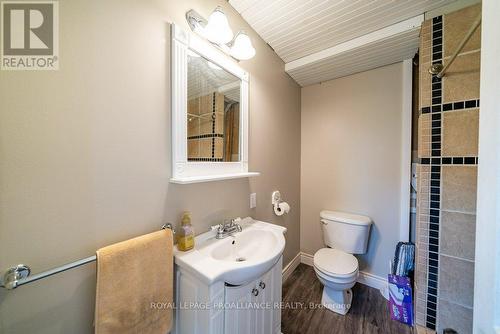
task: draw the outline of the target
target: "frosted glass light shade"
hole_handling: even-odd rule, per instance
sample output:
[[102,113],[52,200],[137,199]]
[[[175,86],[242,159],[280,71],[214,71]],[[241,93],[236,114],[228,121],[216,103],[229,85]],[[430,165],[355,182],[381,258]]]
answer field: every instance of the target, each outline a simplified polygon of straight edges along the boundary
[[232,46],[230,50],[230,55],[240,60],[246,60],[254,57],[256,52],[254,48],[248,35],[244,32],[240,32],[236,37]]
[[209,18],[206,26],[204,29],[204,36],[210,41],[214,43],[220,44],[224,44],[230,42],[233,37],[233,33],[230,27],[226,16],[220,7],[217,7],[212,13]]

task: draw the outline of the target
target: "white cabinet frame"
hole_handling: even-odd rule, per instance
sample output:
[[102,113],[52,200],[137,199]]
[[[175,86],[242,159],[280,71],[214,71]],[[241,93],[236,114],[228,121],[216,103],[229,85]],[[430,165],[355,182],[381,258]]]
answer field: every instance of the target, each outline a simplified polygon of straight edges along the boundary
[[[171,67],[172,139],[172,177],[170,181],[174,183],[193,183],[260,175],[248,171],[248,147],[249,75],[234,60],[212,45],[193,33],[187,32],[173,23],[171,29]],[[192,162],[187,160],[187,81],[188,75],[187,70],[188,50],[192,50],[208,60],[216,64],[237,77],[241,80],[240,89],[240,145],[239,149],[240,161],[236,162]]]

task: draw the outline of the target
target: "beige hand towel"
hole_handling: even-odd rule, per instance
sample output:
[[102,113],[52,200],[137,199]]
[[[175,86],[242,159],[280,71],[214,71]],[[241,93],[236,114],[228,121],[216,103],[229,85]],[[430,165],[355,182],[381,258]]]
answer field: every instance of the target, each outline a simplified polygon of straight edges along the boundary
[[125,334],[129,333],[152,334],[165,334],[169,332],[172,324],[173,282],[173,239],[171,230],[166,229],[102,248],[97,251],[97,274],[95,324],[95,334]]

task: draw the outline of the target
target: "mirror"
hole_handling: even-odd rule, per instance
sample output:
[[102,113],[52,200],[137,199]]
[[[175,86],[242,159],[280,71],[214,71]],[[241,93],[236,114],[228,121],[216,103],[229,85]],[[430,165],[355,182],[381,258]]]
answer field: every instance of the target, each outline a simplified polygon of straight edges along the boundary
[[240,161],[240,101],[241,79],[192,50],[188,50],[187,57],[187,162],[236,162]]
[[239,64],[220,49],[195,34],[187,32],[175,24],[171,24],[171,94],[172,174],[170,182],[180,184],[214,181],[259,176],[258,172],[249,171],[248,151],[249,135],[249,74]]

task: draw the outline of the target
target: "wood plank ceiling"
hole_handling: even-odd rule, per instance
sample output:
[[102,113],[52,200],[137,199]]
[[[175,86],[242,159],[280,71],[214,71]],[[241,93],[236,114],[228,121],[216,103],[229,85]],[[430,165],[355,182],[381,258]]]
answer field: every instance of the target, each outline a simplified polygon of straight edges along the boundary
[[[419,15],[457,0],[229,0],[229,2],[287,64],[315,54],[373,32]],[[349,60],[352,56],[349,51],[317,62],[302,65],[287,71],[300,85],[304,86],[404,60],[411,53],[418,49],[418,28],[411,31],[400,33],[373,44],[358,47],[354,52],[355,56],[354,60]]]

